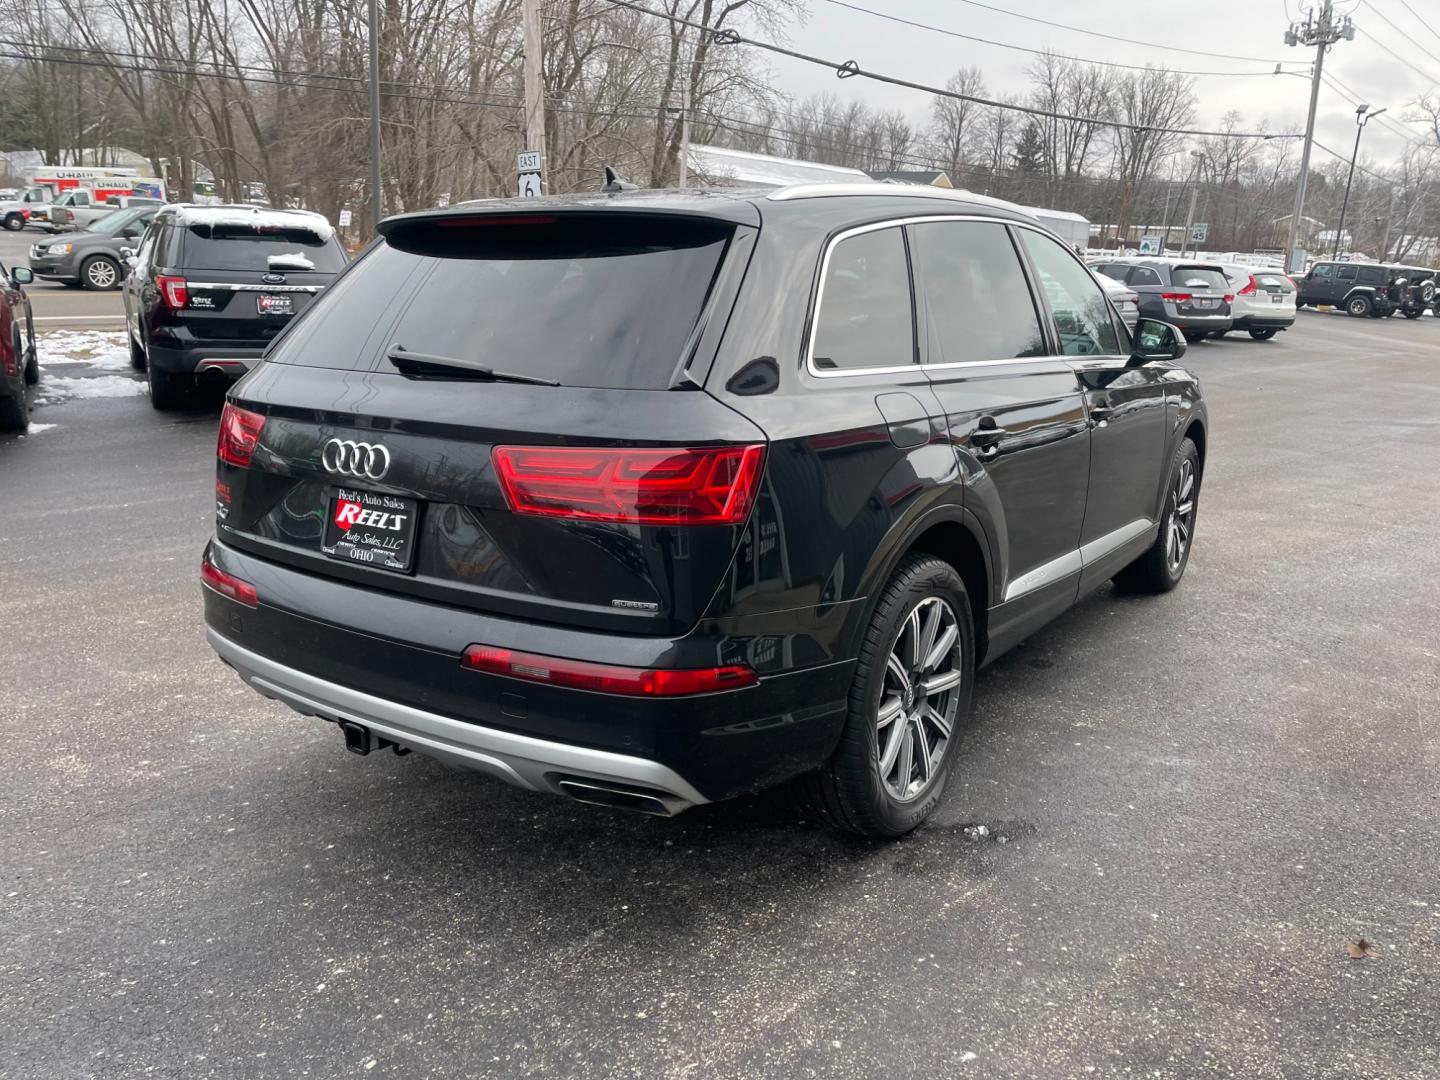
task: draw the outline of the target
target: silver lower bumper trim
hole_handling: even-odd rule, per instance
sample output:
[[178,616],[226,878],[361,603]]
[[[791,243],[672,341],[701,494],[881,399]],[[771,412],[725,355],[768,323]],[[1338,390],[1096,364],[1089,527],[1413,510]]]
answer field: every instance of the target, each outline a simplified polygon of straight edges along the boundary
[[673,769],[649,759],[536,738],[468,723],[358,691],[290,668],[237,645],[211,628],[206,637],[219,656],[235,670],[243,681],[264,696],[277,700],[301,713],[332,721],[345,720],[362,724],[384,738],[419,752],[487,773],[518,787],[558,794],[570,794],[558,784],[562,776],[579,777],[647,789],[672,813],[709,801]]

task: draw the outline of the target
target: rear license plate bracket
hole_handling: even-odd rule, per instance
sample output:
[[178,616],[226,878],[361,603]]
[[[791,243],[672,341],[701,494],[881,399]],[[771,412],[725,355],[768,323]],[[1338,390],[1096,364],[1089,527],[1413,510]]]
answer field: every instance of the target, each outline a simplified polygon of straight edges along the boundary
[[321,548],[324,554],[341,561],[402,573],[408,573],[413,565],[419,501],[350,488],[337,488],[330,494]]
[[273,294],[263,293],[256,296],[257,313],[261,315],[280,316],[288,316],[294,314],[293,296],[288,294]]

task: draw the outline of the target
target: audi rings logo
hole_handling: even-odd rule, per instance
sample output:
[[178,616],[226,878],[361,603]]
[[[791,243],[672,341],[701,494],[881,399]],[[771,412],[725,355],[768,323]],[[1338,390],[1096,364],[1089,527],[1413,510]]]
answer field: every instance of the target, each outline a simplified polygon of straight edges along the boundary
[[360,479],[379,480],[385,476],[391,463],[391,454],[384,445],[331,438],[322,447],[321,462],[326,471]]

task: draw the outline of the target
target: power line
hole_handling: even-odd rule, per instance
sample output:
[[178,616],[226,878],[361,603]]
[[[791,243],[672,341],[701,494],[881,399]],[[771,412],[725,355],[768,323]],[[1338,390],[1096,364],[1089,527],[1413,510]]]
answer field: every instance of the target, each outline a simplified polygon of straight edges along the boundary
[[1396,24],[1386,15],[1367,0],[1361,0],[1370,11],[1381,19],[1412,45],[1436,63],[1440,63],[1440,58],[1421,45]]
[[1439,82],[1440,79],[1422,69],[1396,52],[1371,33],[1357,28],[1357,33],[1363,34],[1367,39],[1397,60],[1404,64],[1423,78],[1433,84]]
[[[1378,121],[1389,133],[1410,143],[1422,141],[1422,137],[1407,131],[1390,121],[1389,112],[1377,115],[1372,114],[1372,118]],[[1363,103],[1360,98],[1353,93],[1348,91],[1327,72],[1322,72],[1322,81],[1334,91],[1352,105],[1358,107]]]
[[1398,0],[1401,4],[1416,20],[1423,27],[1440,41],[1440,32],[1438,32],[1423,18],[1414,10],[1406,0]]
[[1077,116],[1026,105],[989,99],[862,69],[856,61],[837,62],[744,36],[733,30],[717,28],[645,7],[630,0],[606,0],[610,5],[630,9],[676,24],[693,28],[711,36],[715,44],[746,45],[834,70],[839,78],[859,77],[916,90],[933,95],[1056,120],[1139,132],[1229,138],[1261,139],[1300,138],[1295,134],[1256,133],[1161,127],[1095,117]]
[[961,3],[1051,27],[1123,43],[1142,46],[1147,49],[1158,49],[1214,58],[1271,64],[1288,62],[1271,58],[1231,55],[1160,44],[1154,42],[1128,38],[1061,23],[1009,10],[975,0],[957,0]]
[[[1154,65],[1138,65],[1079,57],[1043,49],[1037,49],[981,37],[878,11],[842,0],[822,0],[826,3],[896,23],[951,37],[1034,55],[1048,55],[1071,61],[1107,67],[1138,71],[1146,70]],[[1251,71],[1217,71],[1175,70],[1172,74],[1190,76],[1273,76],[1273,69]]]

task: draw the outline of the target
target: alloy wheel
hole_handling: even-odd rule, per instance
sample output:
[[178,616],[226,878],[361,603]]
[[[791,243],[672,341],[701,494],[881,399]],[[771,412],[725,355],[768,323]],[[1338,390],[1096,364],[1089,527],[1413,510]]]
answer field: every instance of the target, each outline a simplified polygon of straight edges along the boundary
[[1165,550],[1167,568],[1172,575],[1178,572],[1183,563],[1189,547],[1195,519],[1195,464],[1189,457],[1182,459],[1168,503],[1166,543]]
[[118,275],[115,266],[106,259],[96,259],[87,266],[86,271],[88,281],[94,288],[104,290],[110,289],[115,285]]
[[875,729],[878,770],[887,792],[900,802],[913,801],[928,789],[938,773],[949,746],[963,678],[961,655],[962,642],[956,612],[944,598],[932,596],[920,600],[907,614],[887,660]]

